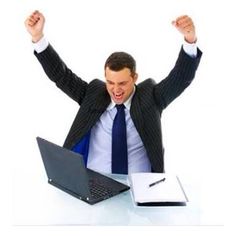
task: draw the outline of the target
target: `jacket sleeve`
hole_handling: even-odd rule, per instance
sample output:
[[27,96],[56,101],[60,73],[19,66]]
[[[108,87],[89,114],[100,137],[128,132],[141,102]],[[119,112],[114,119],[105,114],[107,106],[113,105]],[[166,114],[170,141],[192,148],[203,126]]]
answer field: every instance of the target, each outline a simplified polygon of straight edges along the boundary
[[70,97],[78,103],[81,104],[85,96],[88,84],[72,72],[66,65],[62,60],[57,53],[50,44],[49,45],[43,52],[39,53],[38,54],[35,50],[33,54],[37,57],[49,79],[56,83],[57,87],[58,87]]
[[197,69],[201,58],[202,52],[198,49],[196,58],[193,58],[188,55],[184,52],[183,48],[181,48],[178,58],[174,67],[166,78],[159,83],[155,85],[154,90],[154,98],[156,102],[160,107],[162,110],[164,109],[176,98],[184,91],[186,87],[188,87],[194,78]]

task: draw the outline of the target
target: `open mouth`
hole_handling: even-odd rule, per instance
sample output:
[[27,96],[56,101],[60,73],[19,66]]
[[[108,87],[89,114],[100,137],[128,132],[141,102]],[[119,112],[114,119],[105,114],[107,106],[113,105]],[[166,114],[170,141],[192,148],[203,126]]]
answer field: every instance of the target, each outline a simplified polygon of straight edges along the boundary
[[115,94],[113,93],[114,98],[117,100],[121,100],[123,97],[124,93],[117,93]]

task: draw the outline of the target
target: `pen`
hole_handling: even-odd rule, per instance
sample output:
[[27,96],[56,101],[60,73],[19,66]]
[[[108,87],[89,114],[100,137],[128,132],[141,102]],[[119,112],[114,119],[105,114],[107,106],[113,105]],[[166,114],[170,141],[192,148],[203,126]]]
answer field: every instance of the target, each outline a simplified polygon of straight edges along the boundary
[[165,178],[162,179],[157,181],[150,184],[149,183],[149,187],[151,187],[160,183],[161,182],[165,181]]

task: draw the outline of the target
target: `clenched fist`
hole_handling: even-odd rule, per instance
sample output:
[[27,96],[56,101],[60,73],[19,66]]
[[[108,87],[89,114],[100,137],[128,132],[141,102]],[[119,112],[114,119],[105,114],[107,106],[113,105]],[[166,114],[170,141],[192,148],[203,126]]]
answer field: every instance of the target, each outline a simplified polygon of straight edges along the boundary
[[172,21],[172,24],[177,28],[180,33],[182,33],[186,41],[190,43],[195,43],[197,39],[196,35],[195,28],[194,24],[192,20],[189,16],[186,15],[178,17],[175,21]]
[[45,20],[43,14],[36,10],[25,20],[25,26],[27,30],[30,34],[32,37],[32,41],[35,43],[39,41],[43,36],[43,31]]

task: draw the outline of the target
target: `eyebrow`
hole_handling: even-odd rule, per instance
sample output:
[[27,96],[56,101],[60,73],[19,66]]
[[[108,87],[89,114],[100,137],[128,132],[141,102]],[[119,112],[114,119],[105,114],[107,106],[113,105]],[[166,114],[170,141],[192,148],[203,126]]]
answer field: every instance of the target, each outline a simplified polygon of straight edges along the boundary
[[[128,83],[130,81],[125,80],[127,81],[123,81],[117,83],[119,84]],[[105,80],[109,83],[115,84],[114,83],[114,82],[110,80]]]

